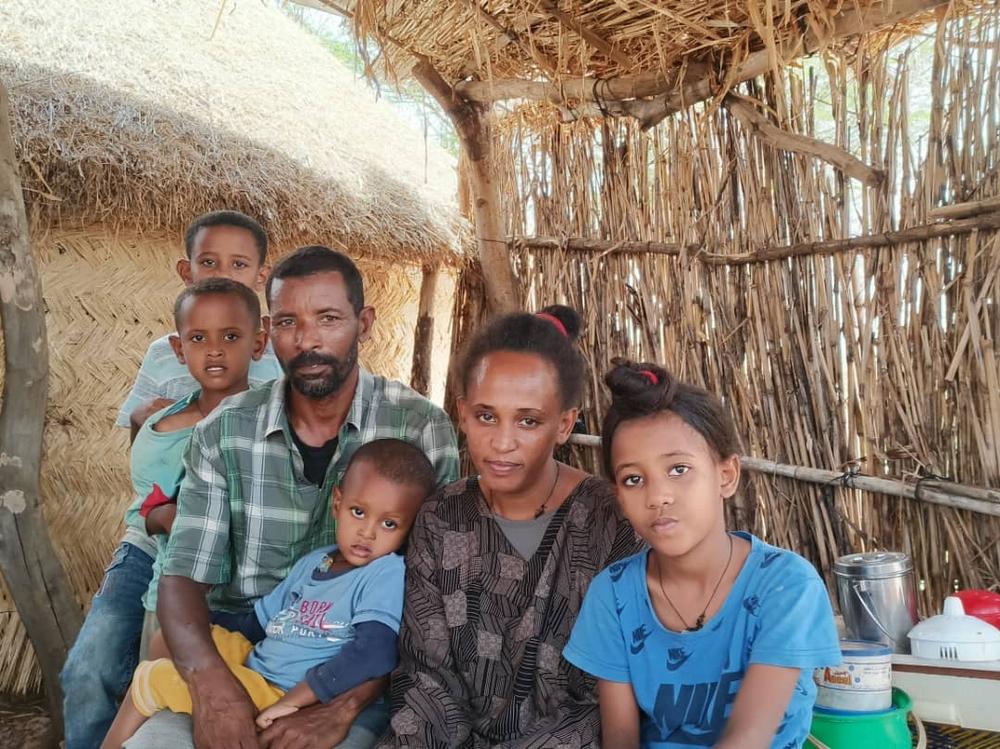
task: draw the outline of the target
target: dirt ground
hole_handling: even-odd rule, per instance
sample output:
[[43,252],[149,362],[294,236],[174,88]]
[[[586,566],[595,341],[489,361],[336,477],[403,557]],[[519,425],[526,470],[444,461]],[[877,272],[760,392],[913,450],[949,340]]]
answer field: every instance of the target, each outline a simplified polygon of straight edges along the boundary
[[14,703],[0,699],[0,749],[47,749],[51,748],[50,722],[44,700],[40,699]]

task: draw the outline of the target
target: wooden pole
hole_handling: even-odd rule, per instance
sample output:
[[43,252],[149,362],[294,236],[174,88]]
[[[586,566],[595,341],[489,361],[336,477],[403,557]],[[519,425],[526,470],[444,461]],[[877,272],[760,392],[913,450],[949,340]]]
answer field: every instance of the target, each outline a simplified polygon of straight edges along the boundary
[[55,733],[62,735],[62,699],[58,676],[66,655],[83,621],[71,584],[55,552],[39,504],[39,484],[48,382],[48,353],[41,283],[30,249],[21,184],[18,175],[9,116],[7,92],[0,81],[0,312],[5,346],[3,400],[0,409],[0,567],[41,668]]
[[491,165],[492,145],[489,128],[489,111],[456,96],[454,91],[433,67],[426,58],[420,58],[411,73],[439,103],[451,119],[468,160],[468,174],[473,200],[476,234],[489,309],[495,315],[513,311],[518,306],[501,213],[499,189]]
[[485,103],[509,99],[526,99],[560,104],[572,101],[588,102],[629,100],[660,94],[678,87],[686,81],[699,78],[709,73],[709,66],[702,64],[690,64],[685,70],[683,75],[674,70],[665,74],[657,71],[639,73],[629,76],[616,76],[603,79],[578,77],[574,78],[568,77],[556,82],[521,79],[473,80],[458,82],[454,90],[466,100]]
[[1000,211],[966,219],[915,226],[900,230],[841,239],[802,243],[765,248],[748,253],[730,254],[709,252],[702,245],[623,240],[619,241],[583,238],[535,237],[510,237],[509,243],[530,249],[562,249],[572,251],[603,253],[646,253],[677,256],[685,252],[693,259],[712,265],[741,265],[814,255],[825,255],[904,244],[971,233],[977,231],[991,231],[1000,229]]
[[[757,473],[780,476],[810,483],[858,489],[898,497],[917,500],[963,510],[992,515],[1000,517],[1000,491],[971,487],[940,481],[929,481],[913,484],[897,480],[855,473],[789,465],[750,456],[740,456],[741,468]],[[599,449],[602,439],[595,435],[573,434],[569,437],[571,443]]]
[[429,386],[431,369],[434,325],[433,311],[439,272],[436,266],[425,266],[423,270],[417,321],[415,333],[413,358],[411,376],[411,387],[426,397],[429,393]]
[[954,204],[931,209],[928,213],[928,217],[934,219],[951,219],[962,218],[996,211],[1000,211],[1000,196],[980,200]]

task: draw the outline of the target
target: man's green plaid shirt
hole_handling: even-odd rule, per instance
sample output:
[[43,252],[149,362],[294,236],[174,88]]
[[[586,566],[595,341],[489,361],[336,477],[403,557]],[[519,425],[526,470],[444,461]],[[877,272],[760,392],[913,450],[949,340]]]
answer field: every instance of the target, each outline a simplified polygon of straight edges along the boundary
[[305,479],[300,452],[293,445],[285,408],[286,381],[281,379],[229,398],[195,428],[185,460],[186,473],[179,494],[177,515],[171,532],[163,574],[181,576],[215,586],[209,598],[211,608],[243,612],[280,582],[301,555],[334,541],[334,524],[330,510],[330,498],[355,450],[364,443],[381,438],[397,438],[419,446],[435,466],[439,486],[457,479],[459,463],[454,429],[445,412],[403,384],[375,376],[361,368],[354,400],[339,434],[339,443],[321,488]]

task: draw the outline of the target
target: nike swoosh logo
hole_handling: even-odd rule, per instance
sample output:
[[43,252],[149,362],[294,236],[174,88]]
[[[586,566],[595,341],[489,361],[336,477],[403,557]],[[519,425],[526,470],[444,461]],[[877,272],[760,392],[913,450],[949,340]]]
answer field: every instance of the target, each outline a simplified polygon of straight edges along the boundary
[[674,671],[683,666],[690,657],[690,654],[686,653],[682,657],[675,660],[668,660],[667,665],[668,671]]
[[774,561],[780,557],[780,552],[772,552],[766,555],[760,566],[761,569],[765,568],[771,565]]

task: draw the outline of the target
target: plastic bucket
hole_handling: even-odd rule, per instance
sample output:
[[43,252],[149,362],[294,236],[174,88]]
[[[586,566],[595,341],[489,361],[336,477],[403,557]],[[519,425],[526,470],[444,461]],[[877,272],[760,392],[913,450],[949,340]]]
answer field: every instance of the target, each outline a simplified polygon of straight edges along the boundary
[[892,709],[878,713],[842,713],[818,709],[814,711],[810,734],[820,741],[820,745],[807,739],[803,746],[807,749],[816,749],[822,745],[831,749],[909,749],[913,746],[911,734],[907,722],[912,703],[907,694],[895,687],[892,691]]

